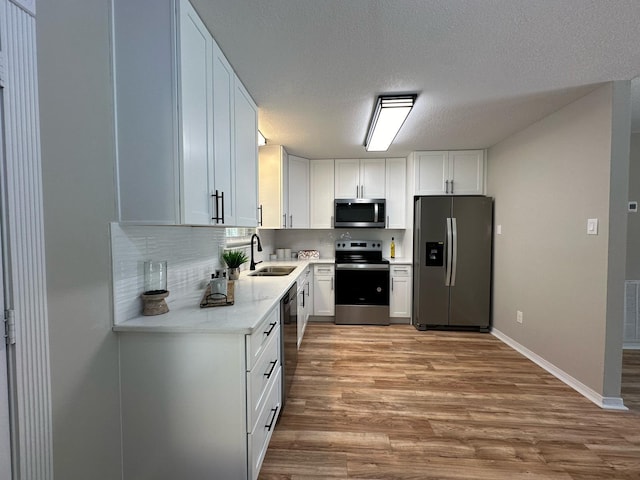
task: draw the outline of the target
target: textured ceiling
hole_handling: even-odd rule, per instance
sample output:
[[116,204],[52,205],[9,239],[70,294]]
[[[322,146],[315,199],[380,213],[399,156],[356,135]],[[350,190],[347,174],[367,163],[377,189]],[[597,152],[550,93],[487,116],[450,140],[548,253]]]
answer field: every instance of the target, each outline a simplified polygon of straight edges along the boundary
[[380,156],[366,153],[362,145],[376,96],[383,93],[418,92],[418,102],[386,156],[403,156],[412,150],[486,148],[585,94],[604,81],[634,79],[640,71],[640,0],[297,0],[191,0],[259,106],[259,126],[269,143],[286,145],[288,152],[310,158],[338,158]]

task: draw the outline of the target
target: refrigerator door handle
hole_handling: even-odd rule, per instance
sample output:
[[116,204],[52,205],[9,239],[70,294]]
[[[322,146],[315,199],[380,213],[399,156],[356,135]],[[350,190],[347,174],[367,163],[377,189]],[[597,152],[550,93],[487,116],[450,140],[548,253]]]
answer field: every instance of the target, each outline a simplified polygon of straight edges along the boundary
[[453,244],[452,223],[451,218],[446,218],[447,225],[447,229],[446,250],[446,259],[445,282],[445,286],[450,286],[452,266],[452,250]]
[[450,286],[455,286],[457,267],[457,221],[456,217],[451,219],[452,227],[452,237],[453,241],[452,246],[453,246],[452,251],[452,262],[451,275]]

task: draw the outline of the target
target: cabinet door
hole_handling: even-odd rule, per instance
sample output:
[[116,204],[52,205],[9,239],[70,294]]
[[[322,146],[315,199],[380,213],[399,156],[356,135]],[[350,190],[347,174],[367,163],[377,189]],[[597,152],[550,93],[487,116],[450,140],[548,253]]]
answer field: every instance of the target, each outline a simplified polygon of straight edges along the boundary
[[335,312],[334,269],[333,265],[314,265],[313,294],[313,316],[334,316]]
[[387,214],[386,227],[392,229],[406,229],[406,158],[393,158],[391,159],[386,159],[386,210]]
[[266,145],[259,148],[259,201],[261,208],[261,227],[274,229],[283,228],[283,206],[282,191],[284,187],[285,172],[283,171],[284,163],[283,159],[284,149],[278,145]]
[[471,150],[469,151],[453,151],[449,152],[449,160],[450,184],[449,193],[460,195],[484,194],[484,151],[480,150]]
[[334,204],[334,160],[310,160],[310,185],[309,189],[310,213],[310,228],[333,228]]
[[412,286],[411,267],[407,266],[394,266],[392,269],[391,282],[390,305],[390,317],[411,317],[411,294]]
[[180,14],[180,65],[181,79],[180,88],[182,143],[182,224],[209,225],[211,221],[211,187],[213,183],[213,170],[210,161],[212,157],[212,106],[211,89],[212,39],[208,31],[192,8],[182,2]]
[[380,199],[385,198],[385,159],[362,159],[360,162],[360,198],[373,198]]
[[244,87],[236,77],[234,101],[234,141],[235,173],[236,192],[235,190],[236,225],[250,227],[257,226],[258,208],[257,196],[258,188],[258,183],[257,116],[257,107]]
[[356,159],[335,159],[335,179],[334,183],[335,187],[335,198],[358,198],[360,193],[360,177],[360,162]]
[[[109,3],[112,7],[114,77],[117,147],[117,169],[119,221],[124,223],[177,224],[181,223],[180,173],[180,142],[178,124],[180,90],[176,81],[179,76],[180,39],[173,35],[179,28],[172,2],[114,0]],[[179,4],[181,13],[184,7],[192,10],[189,1],[185,0]],[[153,22],[148,14],[153,7]]]
[[309,160],[292,155],[288,155],[289,170],[288,179],[288,189],[289,205],[288,212],[289,218],[287,219],[289,228],[309,228]]
[[448,151],[434,151],[432,152],[415,152],[415,195],[442,195],[446,194],[446,186],[445,182],[449,180]]
[[302,341],[303,335],[304,320],[305,308],[305,303],[306,297],[304,284],[298,288],[297,297],[297,336],[298,334],[297,342],[297,346],[299,350]]
[[[224,224],[235,225],[236,221],[235,214],[235,174],[233,153],[232,149],[233,145],[234,81],[234,73],[230,65],[217,45],[213,41],[212,69],[213,83],[213,143],[214,153],[213,157],[214,183],[213,190],[217,190],[224,195]],[[221,216],[219,211],[212,214]]]

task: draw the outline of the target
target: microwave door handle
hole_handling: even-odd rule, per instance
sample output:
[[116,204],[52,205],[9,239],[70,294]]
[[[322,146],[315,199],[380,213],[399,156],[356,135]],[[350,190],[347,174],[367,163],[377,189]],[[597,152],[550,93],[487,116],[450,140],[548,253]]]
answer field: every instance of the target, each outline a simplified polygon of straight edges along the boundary
[[379,215],[379,205],[376,201],[376,203],[374,203],[374,223],[378,223]]

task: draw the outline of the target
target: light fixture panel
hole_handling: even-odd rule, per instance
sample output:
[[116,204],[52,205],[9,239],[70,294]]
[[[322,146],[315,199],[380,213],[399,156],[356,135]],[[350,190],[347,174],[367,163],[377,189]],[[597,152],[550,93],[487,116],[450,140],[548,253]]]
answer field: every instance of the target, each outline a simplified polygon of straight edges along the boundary
[[377,100],[376,105],[369,127],[365,143],[365,149],[368,151],[386,151],[395,138],[411,110],[416,99],[417,95],[414,94],[410,95],[388,96],[379,96]]

